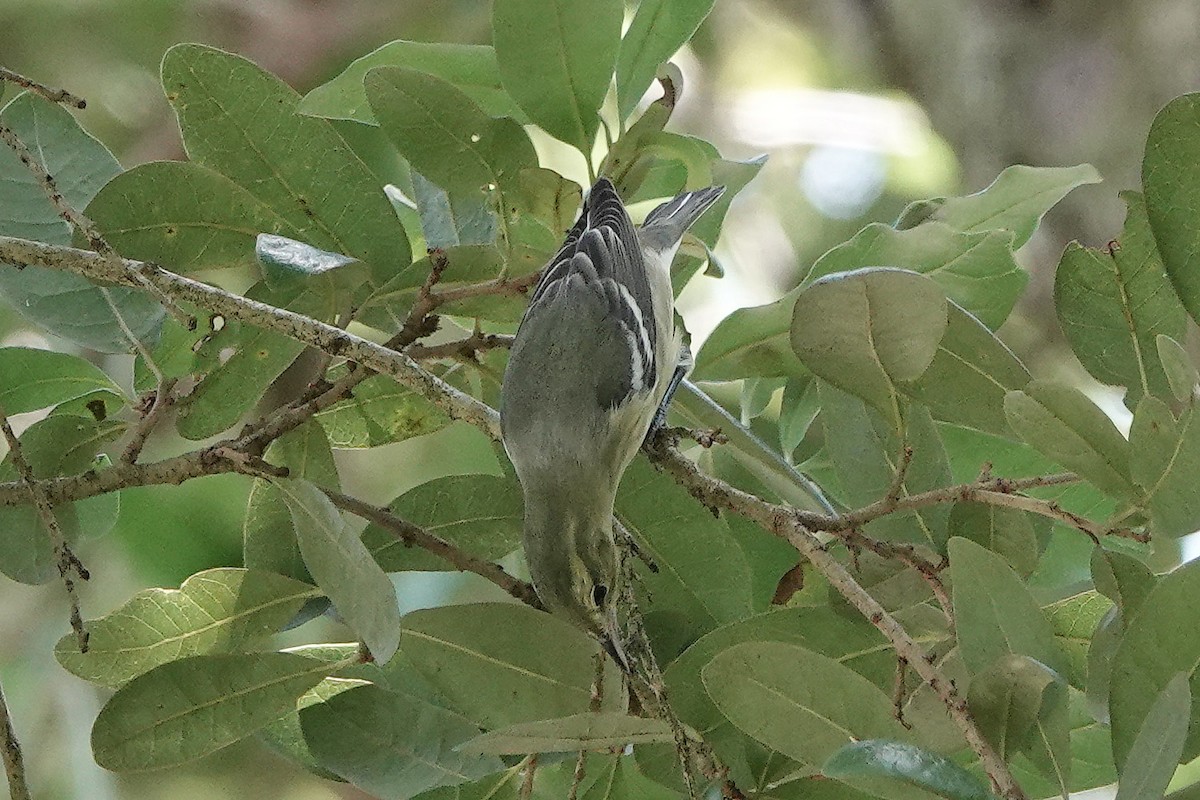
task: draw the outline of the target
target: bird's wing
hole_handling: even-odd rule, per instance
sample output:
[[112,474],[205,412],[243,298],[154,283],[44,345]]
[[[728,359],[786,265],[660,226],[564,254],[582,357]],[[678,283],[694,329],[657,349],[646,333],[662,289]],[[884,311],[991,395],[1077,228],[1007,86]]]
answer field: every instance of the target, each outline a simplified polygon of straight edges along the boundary
[[578,361],[584,358],[588,371],[595,373],[597,401],[604,409],[621,405],[629,396],[653,389],[656,379],[656,331],[653,302],[637,233],[615,189],[607,179],[600,178],[590,192],[580,218],[568,234],[565,243],[547,267],[536,288],[517,335],[518,342],[525,336],[569,342],[574,349],[560,355]]

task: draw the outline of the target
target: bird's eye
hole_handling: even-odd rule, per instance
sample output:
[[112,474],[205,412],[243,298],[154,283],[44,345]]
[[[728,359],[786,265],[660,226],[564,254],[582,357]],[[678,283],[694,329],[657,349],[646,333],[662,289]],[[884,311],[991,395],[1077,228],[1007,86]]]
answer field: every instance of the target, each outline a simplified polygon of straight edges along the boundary
[[608,593],[608,587],[602,584],[598,584],[593,587],[592,598],[594,605],[598,608],[603,605]]

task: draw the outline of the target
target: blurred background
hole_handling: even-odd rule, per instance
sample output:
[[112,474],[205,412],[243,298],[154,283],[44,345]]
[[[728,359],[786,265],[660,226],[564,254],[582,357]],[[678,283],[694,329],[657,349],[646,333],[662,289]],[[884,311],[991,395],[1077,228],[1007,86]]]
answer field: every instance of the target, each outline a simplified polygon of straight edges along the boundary
[[[713,140],[729,158],[770,154],[766,168],[735,202],[717,251],[729,273],[722,281],[699,277],[684,294],[682,312],[697,341],[733,308],[771,302],[793,286],[818,256],[871,221],[891,221],[910,200],[980,190],[1010,163],[1055,166],[1091,162],[1106,182],[1077,190],[1049,214],[1037,237],[1019,254],[1034,278],[1021,304],[1000,333],[1036,375],[1088,382],[1063,342],[1052,309],[1053,268],[1067,240],[1100,246],[1120,233],[1123,210],[1116,191],[1138,186],[1142,145],[1154,113],[1173,96],[1200,88],[1200,31],[1195,0],[722,0],[677,62],[685,75],[684,95],[671,127]],[[488,43],[489,3],[473,0],[0,0],[0,64],[44,83],[67,88],[89,100],[79,119],[129,167],[146,161],[184,158],[175,120],[158,83],[158,64],[167,46],[182,41],[206,42],[247,56],[303,93],[338,74],[350,61],[393,39]],[[235,746],[186,770],[118,778],[91,763],[89,725],[104,698],[56,666],[50,651],[68,626],[61,586],[23,586],[0,577],[0,672],[38,797],[136,800],[247,797],[310,800],[363,797],[351,789],[306,776],[253,743]],[[171,586],[206,566],[239,565],[246,481],[224,477],[193,481],[180,488],[126,491],[115,534],[79,550],[95,577],[82,591],[87,617],[104,615],[144,585]],[[500,470],[495,454],[476,431],[453,426],[436,434],[371,451],[369,471],[363,453],[338,453],[348,491],[380,504],[436,475]],[[54,346],[0,304],[0,345]],[[1088,389],[1127,427],[1119,397],[1092,383]],[[413,604],[436,602],[418,576],[400,587]],[[105,366],[119,375],[130,359],[111,359]],[[477,597],[488,589],[467,585],[460,590]]]

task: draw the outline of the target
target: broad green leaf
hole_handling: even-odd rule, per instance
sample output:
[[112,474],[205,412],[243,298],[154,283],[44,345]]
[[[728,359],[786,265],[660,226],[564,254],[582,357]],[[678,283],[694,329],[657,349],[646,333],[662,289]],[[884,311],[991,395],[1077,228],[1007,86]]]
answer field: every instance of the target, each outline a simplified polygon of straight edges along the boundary
[[760,306],[738,309],[722,320],[706,340],[696,357],[696,364],[693,379],[704,381],[725,381],[751,377],[796,376],[801,377],[809,374],[792,349],[790,342],[790,327],[794,308],[801,289],[797,288],[775,302]]
[[495,0],[492,11],[493,41],[503,86],[533,122],[555,137],[574,146],[588,158],[599,123],[598,111],[610,84],[618,52],[624,5],[618,0],[598,0],[582,3],[565,0]]
[[366,93],[381,127],[414,169],[452,195],[507,189],[522,168],[537,167],[537,157],[529,138],[520,124],[511,119],[490,117],[466,95],[441,78],[420,71],[398,67],[378,67],[367,73],[365,79]]
[[108,391],[123,397],[123,392],[117,384],[96,366],[76,356],[52,351],[18,347],[0,348],[0,408],[8,415],[20,414],[73,400],[98,391]]
[[1088,675],[1087,664],[1088,651],[1099,624],[1113,607],[1112,601],[1092,589],[1074,594],[1043,607],[1043,611],[1051,623],[1057,641],[1067,660],[1068,670],[1064,675],[1072,686],[1081,690],[1085,689]]
[[970,711],[980,730],[996,749],[1002,759],[1011,760],[1017,752],[1027,749],[1033,744],[1036,726],[1047,718],[1052,706],[1066,702],[1066,685],[1058,674],[1039,662],[1027,656],[1008,653],[971,679],[969,690]]
[[[136,290],[120,287],[101,288],[73,273],[26,265],[22,270],[0,269],[0,294],[19,314],[53,333],[79,345],[102,352],[125,353],[132,347],[116,318],[109,302],[116,306],[129,329],[142,341],[153,341],[166,314],[157,301]],[[108,149],[81,128],[67,109],[31,94],[20,94],[0,111],[0,121],[26,144],[54,180],[64,200],[76,209],[84,209],[103,185],[122,170]],[[39,182],[9,147],[0,148],[0,233],[58,245],[72,244],[71,226],[59,216]]]
[[[419,796],[420,800],[526,800],[520,796],[524,782],[525,762],[518,762],[518,764],[501,773],[489,776],[472,783],[440,788],[425,793]],[[541,790],[556,767],[549,767],[544,770],[539,768],[534,774],[536,791],[533,795],[534,800],[551,800]]]
[[298,697],[321,681],[331,669],[330,664],[287,653],[249,653],[239,654],[200,655],[166,663],[130,681],[108,700],[94,723],[91,740],[94,758],[99,765],[117,772],[133,772],[177,766],[212,753],[247,736],[293,709]]
[[1171,391],[1157,352],[1156,337],[1162,334],[1179,340],[1183,336],[1187,317],[1167,278],[1147,221],[1144,200],[1137,192],[1123,192],[1122,196],[1128,207],[1125,225],[1120,241],[1100,250],[1085,248],[1077,243],[1069,244],[1056,271],[1055,308],[1064,333],[1083,366],[1100,382],[1128,387],[1127,404],[1133,407],[1144,394],[1166,399]]
[[[588,710],[598,645],[578,629],[556,617],[513,603],[448,606],[413,612],[404,617],[402,653],[452,706],[482,727],[495,728],[516,723],[567,716]],[[605,692],[604,710],[617,710],[621,704],[618,692]],[[605,685],[619,686],[618,671],[606,661]]]
[[716,629],[693,644],[667,667],[664,677],[673,709],[681,721],[702,733],[721,759],[730,768],[738,786],[761,788],[761,777],[769,754],[755,740],[746,738],[723,716],[703,688],[700,671],[720,652],[743,642],[774,641],[798,645],[838,661],[879,686],[889,686],[894,674],[894,657],[882,635],[859,616],[848,617],[823,606],[808,608],[788,608],[754,616]]
[[[392,502],[388,508],[396,515],[453,544],[463,551],[489,561],[499,560],[520,547],[523,518],[521,488],[513,479],[484,475],[458,475],[438,478],[415,487]],[[362,541],[381,567],[388,572],[411,570],[445,570],[453,568],[448,562],[424,550],[407,545],[393,534],[372,524],[363,532]]]
[[899,230],[877,222],[864,228],[849,241],[830,250],[814,263],[804,282],[809,283],[826,275],[866,267],[884,265],[925,274],[941,286],[947,297],[994,331],[1003,323],[1028,282],[1028,275],[1013,258],[1011,233],[999,230],[965,233],[940,223],[928,223],[914,229]]
[[359,258],[370,266],[375,280],[381,283],[409,265],[411,252],[403,227],[371,171],[362,163],[328,121],[295,114],[300,96],[283,82],[242,57],[198,44],[178,44],[166,52],[162,65],[162,84],[178,117],[186,149],[192,161],[220,172],[247,190],[290,224],[295,238],[319,248]]
[[[493,245],[496,241],[498,222],[494,202],[483,192],[462,192],[452,195],[414,170],[413,175],[414,198],[427,248],[447,249],[461,245]],[[428,268],[420,263],[408,272],[415,273],[405,282],[410,285],[421,279],[421,274],[428,274]]]
[[804,289],[797,299],[792,318],[791,342],[797,356],[811,371],[836,386],[859,397],[881,412],[890,423],[898,427],[902,422],[896,382],[916,380],[930,366],[947,326],[947,302],[941,289],[931,280],[918,274],[894,269],[867,269],[824,277]]
[[298,113],[332,119],[344,119],[373,125],[378,124],[370,108],[364,89],[364,75],[373,68],[384,66],[407,67],[434,75],[450,83],[467,95],[494,117],[509,116],[525,122],[513,101],[502,88],[494,50],[489,46],[439,42],[435,43],[398,40],[388,43],[357,59],[335,78],[309,92],[298,105]]
[[352,257],[319,249],[287,237],[270,234],[258,234],[255,243],[255,255],[262,268],[265,284],[274,291],[294,286],[302,286],[325,297],[340,298],[340,302],[366,281],[365,266]]
[[804,440],[811,426],[820,412],[819,383],[809,376],[788,378],[782,396],[778,427],[781,451],[790,462],[796,449]]
[[944,223],[955,229],[970,233],[989,230],[1007,230],[1013,233],[1013,249],[1019,248],[1029,240],[1043,215],[1071,191],[1079,186],[1101,182],[1100,174],[1090,164],[1069,167],[1034,167],[1019,165],[1008,167],[986,188],[975,194],[945,199],[936,204],[928,220]]
[[1036,569],[1039,553],[1039,547],[1034,526],[1027,513],[1019,510],[968,501],[960,501],[953,506],[948,523],[950,536],[958,536],[969,539],[1002,556],[1018,575],[1026,578]]
[[350,397],[317,414],[316,418],[327,432],[331,446],[342,449],[368,448],[396,442],[433,432],[444,427],[450,421],[444,412],[410,390],[400,386],[390,377],[378,375],[367,379],[355,387]]
[[[907,411],[907,439],[902,441],[883,417],[860,400],[822,382],[820,393],[826,453],[833,465],[847,504],[852,507],[861,507],[884,498],[894,481],[903,444],[913,447],[913,455],[900,490],[901,497],[949,485],[951,477],[945,450],[928,410],[914,404]],[[889,514],[866,525],[865,530],[878,538],[917,542],[937,552],[944,552],[950,509],[942,504],[914,512]]]
[[753,420],[765,413],[774,396],[783,386],[785,380],[778,378],[747,378],[742,383],[742,389],[740,401],[741,411],[741,422],[743,426],[749,427]]
[[620,115],[624,118],[630,115],[654,79],[660,65],[667,60],[690,39],[715,4],[715,0],[643,0],[638,6],[632,21],[621,42],[616,64],[616,81]]
[[967,539],[956,537],[949,541],[950,566],[958,642],[965,662],[973,674],[981,673],[1004,655],[1013,654],[1029,656],[1061,674],[1066,670],[1066,661],[1055,640],[1054,631],[1022,581],[1000,556]]
[[[247,567],[279,573],[307,581],[310,577],[301,557],[292,519],[279,488],[267,479],[255,478],[250,488],[243,525],[243,560]],[[265,460],[272,464],[288,468],[290,478],[306,479],[320,486],[336,489],[340,484],[336,466],[322,424],[310,421],[273,441],[264,454]]]
[[[1200,660],[1200,638],[1185,633],[1197,629],[1196,597],[1200,595],[1200,561],[1191,561],[1162,577],[1135,614],[1127,618],[1124,636],[1113,659],[1110,686],[1110,708],[1114,758],[1119,771],[1124,772],[1130,765],[1129,757],[1135,740],[1157,698],[1179,671],[1183,671],[1195,680],[1194,671]],[[1184,760],[1188,761],[1200,754],[1200,709],[1193,703],[1189,733],[1184,748]]]
[[[1124,615],[1120,608],[1114,606],[1101,621],[1094,632],[1087,654],[1087,674],[1086,701],[1089,715],[1106,726],[1110,725],[1111,717],[1109,709],[1110,681],[1113,661],[1124,630]],[[1111,744],[1108,748],[1108,761],[1112,761]]]
[[1200,493],[1196,493],[1196,476],[1200,466],[1200,418],[1194,405],[1189,403],[1178,421],[1162,400],[1147,396],[1137,405],[1130,431],[1130,468],[1133,480],[1143,491],[1144,503],[1150,511],[1152,535],[1172,538],[1191,533],[1200,528]]
[[782,754],[813,766],[821,764],[848,742],[879,737],[899,737],[903,730],[893,717],[891,701],[883,691],[853,671],[830,658],[798,646],[774,642],[746,642],[718,653],[701,672],[705,690],[723,714],[741,730]]
[[1012,391],[1005,396],[1004,409],[1010,425],[1026,442],[1045,455],[1063,466],[1077,472],[1110,496],[1127,497],[1137,493],[1130,478],[1129,445],[1109,418],[1079,390],[1063,384],[1036,381],[1027,385],[1023,391]]
[[154,588],[140,591],[118,609],[100,619],[88,622],[89,652],[80,653],[74,636],[64,636],[55,648],[55,657],[66,670],[90,682],[116,687],[164,663],[203,653],[234,652],[283,627],[307,600],[318,594],[313,587],[270,572],[220,567],[198,573],[186,579],[178,590]]
[[615,712],[590,712],[562,718],[516,724],[485,733],[460,746],[462,752],[495,755],[518,755],[532,753],[567,752],[619,748],[632,744],[671,742],[673,738],[670,726],[663,720],[632,716]]
[[831,756],[822,767],[822,773],[827,777],[852,782],[874,779],[885,779],[903,782],[952,800],[993,800],[993,796],[980,779],[949,759],[905,742],[880,739],[873,739],[845,745]]
[[[23,455],[35,478],[44,479],[71,476],[105,466],[108,461],[95,458],[98,450],[124,433],[128,425],[120,420],[97,421],[93,416],[57,412],[27,428],[19,438]],[[46,582],[58,576],[57,557],[51,538],[34,506],[30,505],[0,507],[0,572],[19,582],[34,584]],[[120,506],[119,493],[113,492],[70,503],[61,503],[54,506],[55,518],[67,542],[71,544],[82,537],[104,535],[116,524]],[[9,452],[0,466],[0,481],[17,481],[21,477]]]
[[626,471],[618,491],[615,514],[636,540],[640,549],[658,565],[658,573],[643,572],[638,586],[654,598],[646,613],[647,628],[660,653],[675,653],[716,626],[748,616],[751,612],[749,567],[744,554],[729,534],[726,525],[698,503],[684,489],[643,459],[637,459]]
[[[205,346],[220,353],[220,364],[211,368],[191,393],[178,401],[177,431],[185,438],[192,440],[208,438],[232,427],[263,397],[267,389],[305,350],[304,345],[280,333],[251,327],[227,325],[209,339]],[[332,299],[294,286],[275,291],[269,290],[263,282],[248,290],[245,297],[321,320],[332,319],[337,311]]]
[[330,599],[338,613],[365,643],[378,662],[386,663],[397,650],[400,636],[400,614],[393,585],[371,557],[356,534],[351,531],[327,497],[312,482],[296,479],[274,479],[274,483],[280,490],[291,514],[299,547],[306,566],[318,585]]
[[1149,223],[1167,274],[1181,302],[1193,319],[1200,318],[1200,271],[1196,267],[1200,256],[1200,229],[1194,224],[1200,211],[1200,197],[1195,188],[1200,177],[1200,137],[1195,136],[1195,127],[1200,119],[1200,94],[1185,94],[1174,99],[1158,112],[1148,134],[1142,166],[1142,180]]
[[226,176],[197,163],[176,161],[144,163],[116,176],[102,188],[86,209],[113,247],[125,257],[165,264],[170,270],[186,273],[195,270],[251,266],[254,262],[255,237],[261,232],[297,236],[291,225],[258,198]]
[[1007,392],[1023,388],[1030,382],[1030,375],[1019,359],[988,328],[951,301],[948,306],[948,325],[931,364],[919,378],[901,385],[901,392],[928,407],[934,418],[1002,436],[1011,436],[1004,414],[1004,399]]
[[[1069,770],[1071,792],[1080,792],[1110,786],[1117,781],[1117,773],[1112,763],[1109,727],[1092,721],[1081,709],[1078,695],[1072,695],[1069,713],[1072,719],[1069,737],[1071,748],[1071,762]],[[1042,770],[1047,766],[1044,759],[1040,768],[1033,759],[1027,756],[1015,760],[1010,766],[1015,776],[1031,797],[1061,796],[1064,791],[1057,775],[1048,777]]]
[[1093,552],[1091,563],[1091,572],[1096,589],[1119,606],[1126,618],[1132,618],[1142,606],[1145,599],[1156,585],[1157,577],[1143,563],[1126,554],[1097,547]]
[[[327,780],[340,781],[344,779],[320,765],[310,751],[301,726],[299,711],[356,687],[372,685],[367,679],[328,677],[303,694],[296,702],[296,710],[270,723],[258,731],[257,736],[276,752],[297,763],[311,773]],[[342,657],[348,657],[357,651],[357,645],[352,645]]]
[[1160,333],[1156,338],[1157,352],[1170,387],[1176,399],[1182,401],[1191,399],[1195,394],[1197,385],[1200,381],[1200,375],[1183,346],[1178,341]]
[[479,728],[466,719],[436,706],[371,685],[353,688],[300,710],[301,725],[310,751],[319,764],[378,797],[410,797],[433,788],[469,782],[504,769],[504,764],[497,758],[464,752],[461,745],[477,735]]
[[1184,742],[1187,736],[1192,698],[1187,674],[1180,672],[1161,691],[1150,708],[1132,743],[1124,769],[1121,773],[1116,800],[1155,800],[1163,795],[1181,759]]

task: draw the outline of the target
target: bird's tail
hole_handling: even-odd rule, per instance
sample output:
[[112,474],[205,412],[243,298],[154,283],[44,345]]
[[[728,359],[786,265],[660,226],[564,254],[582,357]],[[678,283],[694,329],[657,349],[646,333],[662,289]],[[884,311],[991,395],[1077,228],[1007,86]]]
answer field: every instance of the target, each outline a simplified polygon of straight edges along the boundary
[[653,209],[640,227],[644,242],[648,237],[668,246],[677,243],[692,224],[722,196],[725,191],[725,186],[716,186],[684,193]]

